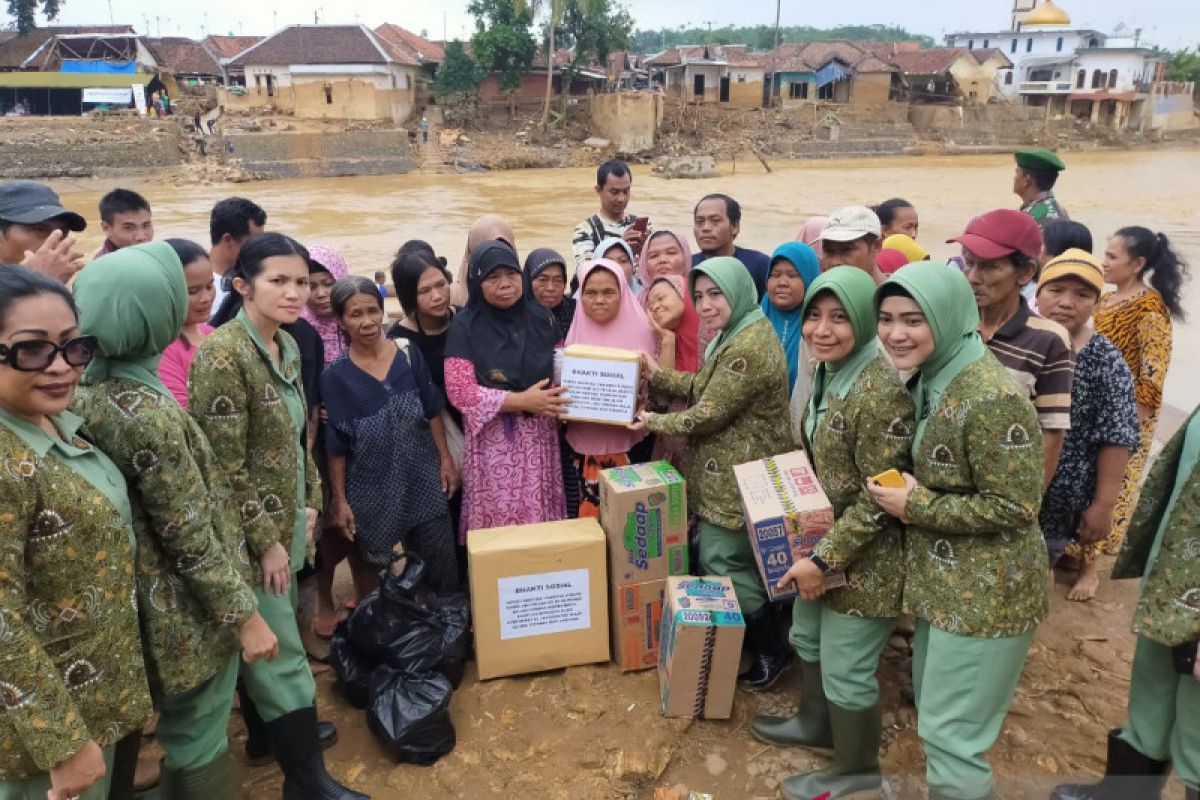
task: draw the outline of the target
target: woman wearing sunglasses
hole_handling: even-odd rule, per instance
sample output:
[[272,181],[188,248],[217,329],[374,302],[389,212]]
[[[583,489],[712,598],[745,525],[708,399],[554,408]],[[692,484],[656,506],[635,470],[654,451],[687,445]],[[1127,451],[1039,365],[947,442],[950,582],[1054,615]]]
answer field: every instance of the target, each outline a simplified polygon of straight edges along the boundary
[[0,738],[0,797],[18,800],[81,798],[99,800],[108,795],[114,743],[146,722],[152,712],[142,654],[134,596],[132,515],[122,474],[106,456],[77,434],[83,420],[66,410],[95,348],[95,338],[80,335],[73,299],[61,283],[22,267],[0,267],[0,706],[4,722]]

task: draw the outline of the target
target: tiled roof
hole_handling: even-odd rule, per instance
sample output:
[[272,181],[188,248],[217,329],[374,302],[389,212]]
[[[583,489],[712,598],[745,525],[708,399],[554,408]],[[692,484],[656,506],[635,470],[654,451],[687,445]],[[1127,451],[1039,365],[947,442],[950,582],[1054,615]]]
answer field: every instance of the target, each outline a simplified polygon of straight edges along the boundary
[[440,64],[444,59],[444,48],[440,45],[428,40],[397,25],[390,23],[384,23],[375,29],[375,35],[410,55],[419,64]]
[[[19,68],[51,38],[58,35],[94,34],[99,35],[135,35],[134,29],[128,25],[95,25],[93,26],[51,26],[35,28],[24,36],[15,35],[5,38],[0,38],[0,68],[15,69]],[[27,66],[37,66],[35,63]]]
[[393,63],[414,66],[418,65],[417,59],[379,37],[363,25],[293,25],[285,28],[245,51],[230,62],[231,66],[267,66],[334,64],[386,64]]
[[863,49],[848,41],[836,40],[801,43],[786,43],[764,56],[764,64],[768,70],[784,72],[808,72],[817,70],[836,58],[857,73],[872,73],[895,72],[897,68],[892,64]]
[[234,58],[246,50],[262,41],[264,37],[256,36],[223,36],[211,35],[202,40],[202,44],[219,59],[230,59]]
[[747,52],[747,45],[686,45],[670,49],[658,54],[647,60],[646,65],[652,67],[664,67],[679,66],[686,62],[702,61],[719,62],[734,67],[759,67],[763,65],[762,55]]
[[985,49],[974,49],[969,51],[978,63],[982,65],[994,56],[998,56],[1001,61],[1003,67],[1011,68],[1013,64],[1006,54],[1001,49],[995,48],[989,48]]
[[172,74],[183,75],[220,75],[221,71],[218,63],[211,53],[202,46],[200,42],[182,37],[170,37],[154,38],[144,37],[143,41],[151,51],[159,65]]
[[961,58],[968,57],[971,51],[964,48],[947,47],[949,48],[935,48],[895,54],[892,59],[893,63],[905,74],[914,75],[927,75],[940,74],[946,72]]

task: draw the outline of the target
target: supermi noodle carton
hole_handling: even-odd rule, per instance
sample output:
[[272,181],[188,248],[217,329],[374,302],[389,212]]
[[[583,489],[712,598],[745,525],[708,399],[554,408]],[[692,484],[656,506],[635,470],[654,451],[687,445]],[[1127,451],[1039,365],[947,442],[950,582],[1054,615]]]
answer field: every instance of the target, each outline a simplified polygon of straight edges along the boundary
[[[786,599],[798,595],[793,583],[782,591],[775,585],[798,559],[808,557],[833,524],[835,511],[818,483],[815,473],[803,451],[795,451],[734,467],[747,525],[747,532],[770,600]],[[845,585],[844,572],[831,572],[826,575],[826,589]]]
[[731,715],[743,639],[745,631],[744,620],[730,579],[726,577],[673,577],[667,578],[662,617],[661,644],[658,669],[663,716],[717,719],[728,719]]
[[658,662],[665,578],[641,583],[611,587],[611,602],[610,617],[612,628],[612,641],[613,659],[622,672],[653,668]]

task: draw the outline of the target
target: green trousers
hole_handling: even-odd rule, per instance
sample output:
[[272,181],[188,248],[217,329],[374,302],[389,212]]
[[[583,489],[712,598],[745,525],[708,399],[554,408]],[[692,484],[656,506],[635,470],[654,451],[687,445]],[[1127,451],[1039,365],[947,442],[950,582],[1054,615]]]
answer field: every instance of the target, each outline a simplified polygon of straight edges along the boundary
[[809,663],[815,663],[821,660],[822,611],[823,603],[819,600],[804,600],[798,597],[794,601],[792,616],[792,624],[789,630],[789,641],[800,659]]
[[998,737],[1034,636],[1034,631],[1015,637],[988,639],[956,635],[933,627],[925,619],[918,619],[913,644],[913,678],[918,716],[918,731],[923,743],[927,762],[927,782],[930,789],[955,800],[975,800],[990,797],[992,789],[992,769],[984,757]]
[[297,591],[297,579],[293,572],[288,595],[278,595],[264,590],[260,584],[254,588],[258,603],[258,610],[278,639],[279,651],[275,660],[260,659],[251,664],[241,664],[241,677],[263,720],[269,722],[293,711],[312,706],[315,701],[315,685],[296,621]]
[[210,763],[227,749],[227,730],[240,662],[240,654],[235,652],[217,673],[199,686],[185,692],[164,697],[160,703],[158,723],[155,736],[165,751],[165,767],[179,771],[196,769]]
[[768,597],[761,578],[750,542],[745,531],[737,531],[702,521],[700,525],[700,564],[703,574],[727,577],[731,579],[742,613],[746,615],[752,615],[768,603]]
[[1181,780],[1191,787],[1200,787],[1200,683],[1191,676],[1184,676],[1175,671],[1170,648],[1139,635],[1137,640],[1132,669],[1128,708],[1128,720],[1120,737],[1144,756],[1162,761],[1171,761]]
[[880,655],[896,625],[896,618],[869,618],[843,614],[822,606],[820,625],[820,655],[823,687],[830,703],[849,710],[863,710],[873,707],[879,700],[879,686],[877,676]]
[[[0,780],[0,800],[45,800],[52,783],[48,772],[31,777]],[[102,750],[106,769],[105,776],[79,796],[79,800],[106,800],[109,792],[113,761],[114,747],[110,746]]]

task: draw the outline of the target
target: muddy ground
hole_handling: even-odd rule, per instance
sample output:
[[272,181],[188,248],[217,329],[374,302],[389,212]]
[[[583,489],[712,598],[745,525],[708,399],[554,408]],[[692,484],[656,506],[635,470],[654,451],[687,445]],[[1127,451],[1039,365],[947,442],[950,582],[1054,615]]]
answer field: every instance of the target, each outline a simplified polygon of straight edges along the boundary
[[[778,782],[787,775],[823,765],[826,757],[803,749],[766,747],[749,735],[748,722],[755,713],[788,713],[797,701],[799,674],[793,669],[772,691],[757,695],[739,692],[733,719],[725,721],[666,720],[660,716],[655,671],[622,674],[611,665],[586,666],[525,677],[478,682],[470,664],[467,676],[453,699],[452,714],[459,740],[455,750],[432,767],[396,765],[367,728],[363,714],[342,700],[330,673],[318,676],[321,715],[338,723],[341,739],[326,755],[331,771],[348,784],[377,798],[535,798],[581,800],[674,798],[669,789],[684,786],[720,800],[754,800],[777,797]],[[1137,583],[1104,581],[1093,603],[1068,603],[1062,582],[1055,586],[1051,618],[1041,626],[1001,737],[991,753],[1000,800],[1045,800],[1051,787],[1069,777],[1089,778],[1102,772],[1106,731],[1123,722],[1134,639],[1128,627],[1137,591]],[[885,714],[884,766],[888,798],[923,798],[923,758],[909,695],[907,643],[897,635],[886,650],[881,671]],[[237,719],[231,725],[243,798],[277,797],[282,777],[275,767],[248,768],[239,753],[244,734]],[[1171,800],[1184,796],[1174,781],[1166,796]],[[1100,568],[1106,575],[1113,559],[1107,558]]]

